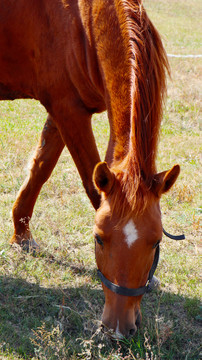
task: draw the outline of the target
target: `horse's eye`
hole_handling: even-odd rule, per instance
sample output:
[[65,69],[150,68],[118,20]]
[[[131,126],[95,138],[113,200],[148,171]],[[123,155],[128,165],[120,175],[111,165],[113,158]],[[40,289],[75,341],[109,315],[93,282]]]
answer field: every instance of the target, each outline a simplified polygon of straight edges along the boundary
[[98,234],[95,234],[95,239],[98,244],[102,246],[103,246],[103,242],[101,238]]
[[157,248],[157,247],[160,243],[161,240],[157,241],[153,246],[153,249]]

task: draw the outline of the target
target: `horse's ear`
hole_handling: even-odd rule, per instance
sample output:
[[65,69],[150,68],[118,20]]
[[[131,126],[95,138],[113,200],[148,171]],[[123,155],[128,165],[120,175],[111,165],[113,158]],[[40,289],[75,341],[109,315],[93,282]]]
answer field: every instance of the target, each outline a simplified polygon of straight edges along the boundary
[[102,191],[108,194],[111,190],[115,180],[115,176],[113,172],[111,172],[106,162],[100,162],[95,166],[93,174],[93,181],[95,186],[99,192]]
[[178,165],[176,165],[172,167],[171,170],[162,172],[155,175],[153,181],[152,189],[155,194],[159,197],[164,193],[168,191],[173,185],[177,179],[178,176],[180,172],[180,166]]

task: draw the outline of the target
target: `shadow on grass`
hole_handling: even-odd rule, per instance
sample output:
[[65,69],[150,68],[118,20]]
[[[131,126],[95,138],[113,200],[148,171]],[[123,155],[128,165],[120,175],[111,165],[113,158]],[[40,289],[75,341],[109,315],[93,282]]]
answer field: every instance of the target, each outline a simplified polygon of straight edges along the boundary
[[0,276],[0,343],[3,350],[7,349],[10,353],[13,351],[25,358],[34,356],[34,346],[31,341],[34,337],[33,331],[37,331],[44,323],[47,330],[59,326],[60,329],[67,341],[71,343],[73,353],[78,346],[74,343],[77,338],[82,338],[90,335],[97,329],[96,319],[100,319],[101,315],[101,309],[104,301],[103,292],[100,290],[90,289],[89,285],[78,288],[44,288],[36,284],[32,284],[22,279],[18,279]]
[[32,284],[22,279],[17,279],[9,277],[0,277],[0,341],[2,353],[15,354],[26,360],[34,357],[48,359],[69,359],[86,358],[90,351],[93,359],[107,358],[113,359],[110,354],[122,350],[120,357],[128,355],[128,349],[135,356],[139,354],[143,359],[146,354],[157,355],[159,359],[199,359],[199,353],[200,333],[198,319],[198,300],[190,299],[170,293],[155,292],[144,297],[142,305],[143,321],[141,328],[135,338],[131,340],[124,340],[121,345],[104,338],[99,333],[99,338],[94,337],[101,315],[104,302],[104,296],[101,290],[93,289],[88,285],[77,288],[73,287],[63,288],[44,288],[36,284]]

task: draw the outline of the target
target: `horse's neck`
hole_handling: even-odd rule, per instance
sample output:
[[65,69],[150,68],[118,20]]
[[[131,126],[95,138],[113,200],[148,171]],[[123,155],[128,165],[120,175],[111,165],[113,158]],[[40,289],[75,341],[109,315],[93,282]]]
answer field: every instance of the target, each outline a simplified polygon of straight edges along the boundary
[[130,82],[131,76],[131,64],[129,58],[128,37],[128,33],[122,29],[121,25],[124,21],[124,13],[122,20],[122,15],[116,5],[117,1],[111,1],[110,6],[106,6],[103,2],[95,1],[94,11],[95,15],[93,16],[94,22],[94,30],[95,42],[97,46],[97,54],[103,75],[103,78],[105,93],[104,95],[109,117],[114,156],[114,161],[125,157],[128,150],[127,144],[129,143],[130,131],[130,125],[131,99],[130,90],[131,86]]
[[95,5],[93,9],[95,12],[93,18],[95,41],[97,48],[97,54],[103,77],[105,92],[105,97],[111,125],[111,142],[114,147],[114,161],[123,161],[126,171],[135,166],[138,172],[137,176],[141,176],[147,184],[156,170],[155,160],[156,158],[158,137],[162,113],[163,98],[166,87],[166,76],[165,71],[168,67],[167,57],[158,33],[148,18],[139,0],[128,1],[112,0],[106,0],[111,6],[106,6],[98,0],[94,0]]

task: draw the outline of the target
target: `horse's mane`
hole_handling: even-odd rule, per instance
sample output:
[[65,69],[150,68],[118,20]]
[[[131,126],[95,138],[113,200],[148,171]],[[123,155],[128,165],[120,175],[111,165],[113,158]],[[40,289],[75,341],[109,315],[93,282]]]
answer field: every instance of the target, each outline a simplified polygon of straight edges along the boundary
[[[156,162],[157,148],[163,105],[164,96],[166,92],[166,69],[169,73],[169,67],[167,57],[159,35],[157,31],[149,19],[142,4],[142,0],[116,0],[119,15],[122,22],[122,31],[128,39],[128,53],[130,58],[131,68],[131,128],[129,149],[126,158],[120,164],[118,168],[114,169],[121,184],[121,188],[124,195],[116,197],[121,203],[122,210],[125,203],[129,204],[132,211],[139,212],[145,208],[149,198],[147,195],[152,185],[153,176],[156,172]],[[118,208],[116,200],[116,207]]]

